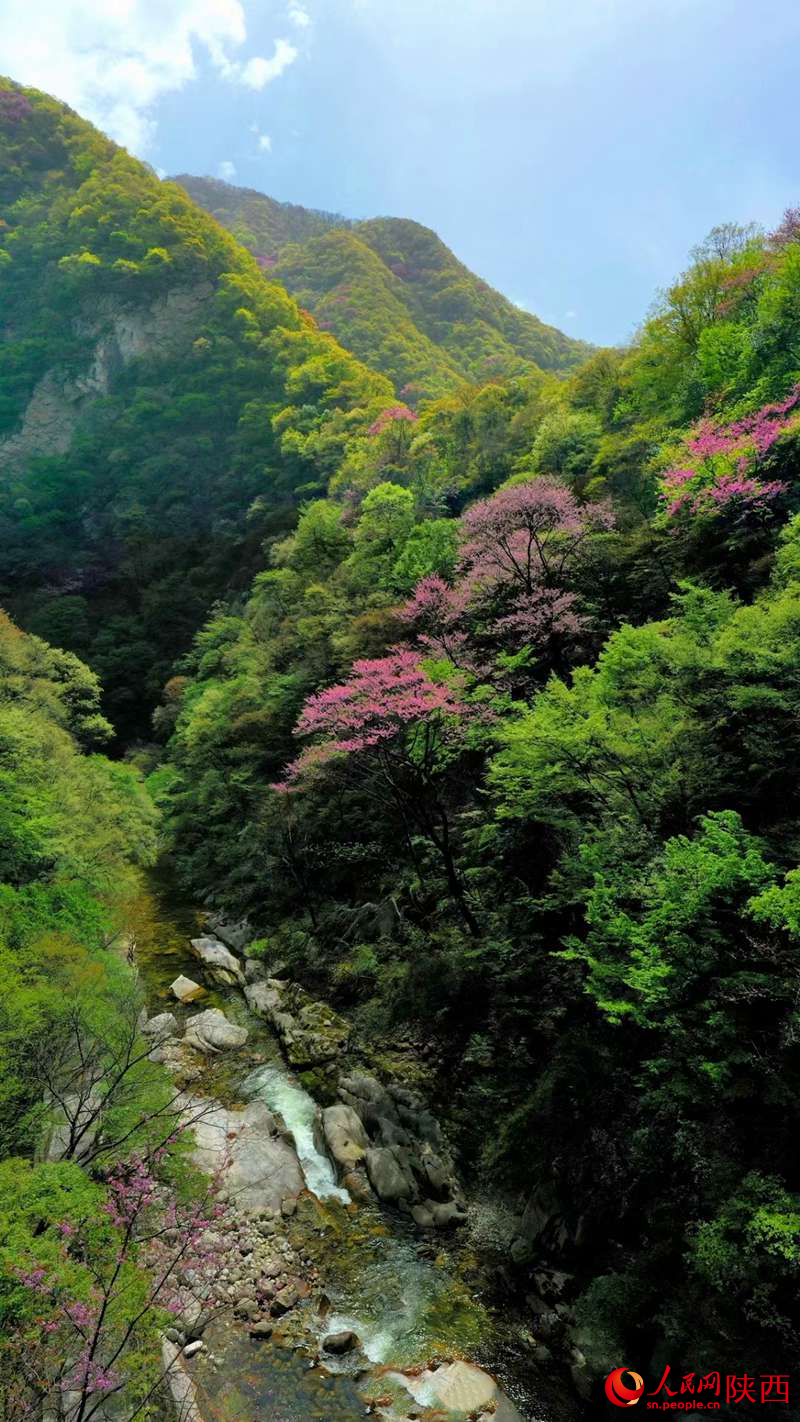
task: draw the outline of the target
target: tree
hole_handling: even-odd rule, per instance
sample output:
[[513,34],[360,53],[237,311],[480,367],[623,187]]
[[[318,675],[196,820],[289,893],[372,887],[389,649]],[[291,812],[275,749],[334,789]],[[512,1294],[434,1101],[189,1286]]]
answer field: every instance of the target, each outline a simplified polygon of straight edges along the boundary
[[314,740],[288,768],[285,780],[273,787],[285,794],[312,788],[318,777],[342,775],[367,788],[376,805],[384,804],[387,796],[398,812],[408,840],[416,830],[434,847],[441,859],[450,893],[470,933],[477,934],[479,928],[454,856],[452,830],[443,792],[447,773],[465,748],[469,727],[479,719],[481,713],[447,686],[434,682],[425,671],[416,652],[396,650],[384,658],[356,662],[347,681],[308,698],[296,728],[297,735]]
[[198,1201],[183,1202],[162,1172],[167,1154],[163,1149],[148,1159],[135,1154],[113,1166],[101,1180],[90,1180],[74,1163],[37,1165],[13,1159],[0,1165],[0,1212],[4,1243],[0,1250],[0,1308],[4,1322],[0,1354],[0,1400],[6,1422],[22,1422],[49,1404],[68,1422],[89,1422],[104,1415],[110,1399],[116,1399],[115,1414],[131,1421],[156,1401],[166,1374],[157,1359],[159,1330],[170,1318],[194,1310],[219,1308],[216,1287],[219,1259],[208,1247],[205,1235],[222,1212],[211,1186]]
[[462,518],[458,577],[451,590],[436,576],[423,579],[403,615],[447,656],[459,647],[457,662],[464,658],[464,643],[480,645],[482,631],[498,643],[517,648],[531,646],[538,656],[545,658],[561,638],[577,634],[585,625],[575,593],[568,586],[589,536],[614,524],[610,507],[602,503],[581,507],[566,486],[541,477],[533,481],[509,485],[490,498],[472,505]]

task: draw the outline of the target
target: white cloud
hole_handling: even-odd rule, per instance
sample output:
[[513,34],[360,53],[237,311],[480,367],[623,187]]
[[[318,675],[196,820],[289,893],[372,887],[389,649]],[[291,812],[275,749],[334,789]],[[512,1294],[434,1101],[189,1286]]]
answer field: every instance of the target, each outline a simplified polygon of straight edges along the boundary
[[236,175],[236,166],[231,160],[223,160],[218,166],[218,176],[227,181],[231,181]]
[[156,125],[151,111],[162,95],[180,89],[197,77],[197,60],[204,54],[223,79],[258,89],[279,76],[297,56],[297,50],[284,38],[276,41],[272,58],[239,56],[248,36],[242,0],[115,0],[34,0],[2,0],[0,7],[0,70],[21,82],[38,87],[62,99],[137,154],[144,155],[153,143]]
[[298,50],[285,39],[279,38],[275,43],[272,58],[253,57],[240,67],[236,76],[242,84],[259,91],[283,73],[286,68],[293,63],[297,56]]
[[289,21],[297,27],[303,29],[308,28],[311,24],[311,17],[301,4],[290,4],[288,12]]
[[258,146],[261,151],[267,152],[271,152],[272,148],[272,142],[271,137],[267,134],[263,133],[258,136]]

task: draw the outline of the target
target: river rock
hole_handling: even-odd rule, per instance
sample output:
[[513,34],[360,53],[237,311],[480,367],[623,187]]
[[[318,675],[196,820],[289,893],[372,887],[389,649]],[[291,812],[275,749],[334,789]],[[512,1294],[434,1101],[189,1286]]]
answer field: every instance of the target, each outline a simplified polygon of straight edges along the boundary
[[357,1335],[351,1330],[343,1330],[326,1336],[322,1343],[322,1350],[330,1354],[339,1355],[349,1352],[357,1346],[359,1342]]
[[464,1225],[467,1220],[467,1213],[458,1201],[452,1200],[446,1202],[438,1203],[430,1201],[424,1201],[432,1216],[434,1227],[446,1229]]
[[251,1337],[266,1339],[272,1336],[274,1326],[271,1320],[260,1320],[251,1324],[248,1329],[248,1332]]
[[177,999],[182,1002],[191,1002],[205,995],[205,988],[182,974],[171,983],[170,990]]
[[277,1315],[282,1315],[294,1308],[299,1299],[298,1291],[294,1285],[288,1284],[276,1294],[271,1306],[272,1312]]
[[60,1161],[69,1153],[73,1159],[80,1161],[89,1154],[95,1143],[102,1118],[102,1097],[93,1089],[84,1098],[77,1094],[65,1096],[60,1103],[54,1103],[54,1119],[47,1142],[45,1154],[48,1161]]
[[324,1142],[332,1158],[341,1171],[346,1174],[365,1159],[369,1138],[360,1118],[352,1107],[344,1103],[338,1103],[323,1109],[322,1119]]
[[215,1054],[220,1051],[241,1048],[248,1039],[248,1030],[229,1022],[221,1010],[213,1008],[194,1015],[188,1021],[184,1038],[185,1042],[208,1054]]
[[240,962],[225,944],[215,938],[205,936],[190,940],[191,952],[204,966],[210,975],[217,981],[225,985],[244,986],[244,974]]
[[366,1164],[370,1182],[378,1197],[386,1203],[396,1204],[413,1202],[417,1197],[417,1191],[413,1176],[406,1168],[399,1147],[375,1147],[366,1151]]
[[209,1106],[205,1111],[195,1099],[186,1110],[189,1118],[196,1117],[192,1128],[195,1140],[193,1159],[200,1170],[221,1180],[220,1195],[234,1203],[240,1212],[249,1215],[259,1215],[267,1209],[280,1211],[283,1200],[296,1198],[306,1186],[296,1152],[288,1142],[276,1133],[275,1121],[265,1104],[257,1099],[243,1109],[227,1109],[221,1106]]
[[162,1042],[171,1037],[178,1036],[178,1023],[173,1013],[169,1012],[162,1012],[143,1022],[141,1029],[144,1036],[157,1042]]

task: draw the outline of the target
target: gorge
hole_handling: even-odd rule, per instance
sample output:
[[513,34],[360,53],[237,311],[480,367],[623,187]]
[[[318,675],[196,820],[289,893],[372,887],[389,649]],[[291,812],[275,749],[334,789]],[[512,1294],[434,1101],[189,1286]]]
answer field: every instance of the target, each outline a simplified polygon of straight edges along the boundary
[[428,227],[396,217],[353,222],[208,179],[162,179],[55,98],[0,79],[0,778],[0,1411],[7,1422],[128,1422],[180,1413],[184,1422],[551,1420],[612,1414],[606,1378],[618,1369],[691,1396],[707,1376],[782,1379],[800,1344],[800,1182],[797,1154],[800,831],[800,211],[791,208],[773,231],[726,222],[709,233],[627,346],[592,349],[521,311],[467,269]]

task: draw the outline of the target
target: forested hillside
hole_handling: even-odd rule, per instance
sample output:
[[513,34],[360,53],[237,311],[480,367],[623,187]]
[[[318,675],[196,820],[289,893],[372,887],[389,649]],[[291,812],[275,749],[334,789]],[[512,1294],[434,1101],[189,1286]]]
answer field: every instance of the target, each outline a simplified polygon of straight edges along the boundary
[[163,183],[61,104],[6,84],[0,91],[3,162],[0,193],[0,466],[4,472],[0,521],[0,584],[3,601],[28,627],[88,658],[101,676],[114,725],[125,735],[147,728],[150,709],[176,655],[185,648],[215,598],[236,588],[244,591],[261,561],[260,545],[266,531],[291,527],[298,500],[323,491],[356,435],[363,434],[392,397],[387,379],[367,370],[302,313],[277,283],[265,281],[254,259],[173,185]]
[[390,378],[403,399],[415,406],[423,398],[443,395],[462,384],[527,373],[536,368],[559,370],[574,367],[590,349],[516,306],[469,271],[432,231],[413,221],[385,218],[356,222],[275,202],[270,197],[214,179],[180,175],[176,180],[256,255],[258,262],[351,351]]
[[[464,1173],[482,1191],[523,1204],[504,1284],[529,1321],[531,1346],[583,1383],[631,1360],[655,1378],[682,1373],[784,1375],[800,1344],[800,213],[791,210],[777,232],[721,226],[694,253],[627,350],[600,350],[567,374],[532,368],[487,377],[468,333],[475,330],[442,265],[417,306],[403,286],[406,316],[445,361],[466,350],[471,380],[414,407],[301,312],[275,273],[328,292],[342,279],[331,255],[332,287],[307,263],[310,250],[409,265],[416,280],[437,240],[417,227],[389,222],[341,226],[285,249],[269,272],[171,183],[162,183],[55,101],[6,83],[0,92],[5,174],[0,232],[1,593],[25,627],[80,652],[93,671],[8,627],[6,818],[11,1000],[53,950],[94,953],[114,924],[95,865],[152,854],[150,819],[121,752],[142,735],[166,849],[194,900],[235,917],[246,915],[266,966],[283,972],[341,1010],[376,1051],[401,1035],[434,1056],[440,1114],[448,1118]],[[78,760],[77,744],[109,733],[98,710],[94,671],[107,685],[106,712],[115,721],[120,761]],[[36,1106],[11,1026],[7,1091],[26,1126]],[[14,928],[21,895],[35,929]],[[10,1149],[33,1152],[12,1121]]]

